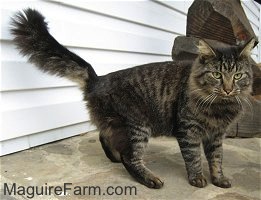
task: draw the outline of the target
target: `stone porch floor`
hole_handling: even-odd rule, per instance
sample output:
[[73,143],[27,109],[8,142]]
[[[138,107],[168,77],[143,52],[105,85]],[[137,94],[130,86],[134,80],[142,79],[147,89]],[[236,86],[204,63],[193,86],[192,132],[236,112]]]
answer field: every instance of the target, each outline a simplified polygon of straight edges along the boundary
[[[122,164],[111,163],[104,154],[99,141],[97,132],[91,132],[81,135],[9,155],[0,158],[1,166],[1,190],[0,199],[6,200],[25,199],[57,200],[98,199],[143,199],[196,200],[256,200],[261,199],[261,163],[260,138],[242,139],[226,139],[224,143],[224,171],[228,177],[232,180],[233,187],[229,189],[223,189],[213,186],[210,182],[207,164],[205,158],[203,163],[205,174],[208,179],[208,183],[207,187],[200,189],[190,186],[187,181],[187,177],[184,165],[177,142],[174,138],[161,138],[151,139],[144,159],[148,167],[164,180],[164,188],[157,190],[150,189],[138,183],[127,173]],[[40,189],[46,187],[55,186],[58,195],[55,195],[53,189],[45,190],[47,193],[51,190],[52,194],[36,195],[31,199],[32,188],[27,188],[27,186],[36,186]],[[14,183],[16,183],[17,188],[21,195],[8,195],[4,194],[4,188],[11,190]],[[60,191],[64,186],[64,183],[69,183],[65,186],[72,189],[65,194]],[[24,189],[28,189],[28,195],[22,195]],[[79,189],[85,187],[85,194]],[[82,193],[82,195],[74,195],[73,192],[77,192],[76,194]]]

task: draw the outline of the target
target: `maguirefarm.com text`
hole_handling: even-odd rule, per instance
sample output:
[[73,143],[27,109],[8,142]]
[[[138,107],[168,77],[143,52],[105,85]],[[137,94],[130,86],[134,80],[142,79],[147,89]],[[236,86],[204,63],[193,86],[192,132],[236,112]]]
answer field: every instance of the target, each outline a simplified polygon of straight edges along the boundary
[[112,195],[121,196],[136,196],[137,194],[137,188],[134,186],[108,186],[103,188],[99,186],[76,186],[71,183],[65,183],[64,182],[62,186],[51,186],[46,183],[42,186],[23,186],[19,185],[19,186],[15,183],[10,184],[4,183],[3,184],[3,191],[5,196],[22,196],[31,199],[37,196],[64,196],[68,195],[73,196],[114,196]]

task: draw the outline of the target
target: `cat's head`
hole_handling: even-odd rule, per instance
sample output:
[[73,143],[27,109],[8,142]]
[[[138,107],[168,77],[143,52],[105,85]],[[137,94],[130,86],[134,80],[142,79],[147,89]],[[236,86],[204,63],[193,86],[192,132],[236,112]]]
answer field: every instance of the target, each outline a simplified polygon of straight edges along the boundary
[[232,99],[236,101],[238,97],[242,96],[243,97],[250,94],[252,90],[252,65],[250,57],[251,51],[253,49],[255,40],[253,39],[247,43],[243,46],[231,46],[224,48],[214,48],[204,41],[200,40],[198,45],[199,55],[192,68],[190,79],[190,88],[192,93],[195,92],[205,97],[209,96],[209,99],[216,98],[216,101],[224,99],[227,100]]

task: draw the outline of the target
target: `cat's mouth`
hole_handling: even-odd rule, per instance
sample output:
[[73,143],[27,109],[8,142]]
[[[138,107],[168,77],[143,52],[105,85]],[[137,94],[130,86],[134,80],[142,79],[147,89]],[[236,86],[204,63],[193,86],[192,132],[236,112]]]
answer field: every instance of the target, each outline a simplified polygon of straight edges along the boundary
[[206,101],[209,101],[214,104],[215,103],[220,102],[227,103],[225,102],[230,103],[235,102],[236,104],[238,97],[239,99],[240,91],[236,91],[236,90],[230,92],[220,91],[222,90],[217,91],[217,90],[207,95],[204,99],[206,99]]
[[239,95],[240,94],[240,90],[228,90],[222,89],[218,91],[217,90],[213,90],[215,91],[213,92],[222,98],[227,99],[233,98]]
[[222,98],[227,99],[233,98],[239,95],[237,94],[239,93],[235,93],[231,94],[228,95],[226,94],[222,94],[218,95]]
[[215,102],[218,103],[218,102],[224,104],[232,104],[230,103],[235,104],[240,104],[239,102],[241,101],[239,95],[239,94],[228,95],[224,95],[220,94],[222,95],[218,95]]
[[231,100],[235,101],[235,96],[221,96],[220,99],[226,101],[231,101]]

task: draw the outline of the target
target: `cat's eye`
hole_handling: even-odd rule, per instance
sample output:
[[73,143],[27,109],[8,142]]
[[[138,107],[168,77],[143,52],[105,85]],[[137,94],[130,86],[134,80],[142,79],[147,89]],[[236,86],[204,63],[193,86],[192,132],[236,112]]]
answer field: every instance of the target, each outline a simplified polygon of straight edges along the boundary
[[241,79],[243,75],[242,73],[238,73],[234,75],[234,79],[237,80]]
[[213,72],[212,74],[214,78],[219,79],[223,78],[222,77],[222,74],[218,72]]

